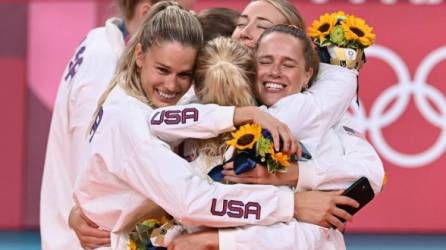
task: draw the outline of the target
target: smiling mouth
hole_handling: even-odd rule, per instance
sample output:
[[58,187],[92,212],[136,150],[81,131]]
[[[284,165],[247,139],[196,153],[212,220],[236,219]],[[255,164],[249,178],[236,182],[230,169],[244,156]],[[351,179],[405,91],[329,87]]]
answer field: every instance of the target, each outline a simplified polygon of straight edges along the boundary
[[163,98],[166,99],[171,100],[175,98],[177,94],[176,93],[172,93],[164,92],[158,89],[156,89],[157,94]]
[[281,83],[275,82],[264,82],[263,85],[268,91],[277,92],[283,90],[286,86],[286,85]]

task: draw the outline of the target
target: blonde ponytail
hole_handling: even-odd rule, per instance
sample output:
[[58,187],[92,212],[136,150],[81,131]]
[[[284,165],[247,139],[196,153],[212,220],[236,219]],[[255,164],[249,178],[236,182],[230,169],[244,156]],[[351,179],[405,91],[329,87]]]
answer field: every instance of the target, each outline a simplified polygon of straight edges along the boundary
[[[252,91],[256,73],[256,65],[254,56],[252,51],[243,45],[229,38],[219,37],[208,42],[205,47],[200,50],[197,63],[195,77],[195,90],[197,97],[201,103],[213,103],[224,106],[250,106],[257,105]],[[224,142],[230,134],[223,134],[215,138],[198,141],[198,147],[199,153],[209,157],[222,156],[227,148]]]

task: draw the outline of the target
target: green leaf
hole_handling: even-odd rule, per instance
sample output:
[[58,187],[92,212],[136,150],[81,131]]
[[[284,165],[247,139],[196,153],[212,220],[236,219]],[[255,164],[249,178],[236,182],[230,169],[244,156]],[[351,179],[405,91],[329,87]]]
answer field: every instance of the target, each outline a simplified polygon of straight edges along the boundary
[[271,145],[271,141],[267,139],[262,136],[261,136],[257,142],[256,149],[257,147],[257,154],[262,157],[260,158],[265,158],[265,157],[268,152]]
[[269,173],[275,173],[281,170],[282,170],[283,167],[275,161],[273,159],[269,158],[267,160],[267,169]]
[[266,165],[268,172],[273,174],[279,172],[286,172],[287,170],[287,168],[274,160],[268,155],[269,156],[266,161]]
[[324,40],[320,45],[321,47],[325,47],[333,44],[332,41],[331,41],[328,39]]
[[345,38],[344,32],[341,26],[335,26],[330,33],[330,40],[336,44],[340,46],[346,43]]

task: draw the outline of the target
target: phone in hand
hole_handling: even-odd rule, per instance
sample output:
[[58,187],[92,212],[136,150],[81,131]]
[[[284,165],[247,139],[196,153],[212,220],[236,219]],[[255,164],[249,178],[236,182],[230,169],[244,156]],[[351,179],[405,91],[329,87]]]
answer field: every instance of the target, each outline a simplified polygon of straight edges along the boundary
[[[357,201],[360,205],[358,208],[350,207],[352,206],[342,205],[338,205],[338,207],[344,210],[350,214],[353,215],[357,212],[374,198],[374,192],[367,178],[365,177],[361,177],[348,188],[341,194],[349,197]],[[342,222],[345,222],[345,219],[341,219]]]

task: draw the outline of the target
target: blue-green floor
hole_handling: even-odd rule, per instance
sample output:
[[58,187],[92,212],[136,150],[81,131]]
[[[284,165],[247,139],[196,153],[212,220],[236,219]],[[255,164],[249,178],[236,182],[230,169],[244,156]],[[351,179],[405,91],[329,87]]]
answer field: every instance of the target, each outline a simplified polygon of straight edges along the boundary
[[[352,250],[373,250],[377,249],[382,250],[442,250],[446,250],[446,235],[399,235],[377,234],[346,234],[347,249]],[[40,250],[40,242],[39,233],[35,231],[15,232],[0,232],[0,250]]]
[[40,236],[38,231],[28,231],[12,232],[8,232],[0,231],[0,250],[41,250],[40,243]]
[[397,235],[393,234],[346,234],[345,238],[348,250],[373,250],[375,249],[384,250],[446,250],[446,234],[440,235],[422,235],[400,234]]

